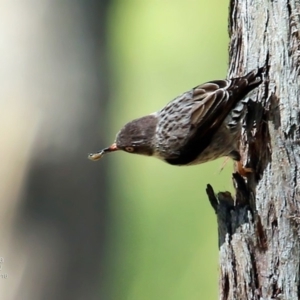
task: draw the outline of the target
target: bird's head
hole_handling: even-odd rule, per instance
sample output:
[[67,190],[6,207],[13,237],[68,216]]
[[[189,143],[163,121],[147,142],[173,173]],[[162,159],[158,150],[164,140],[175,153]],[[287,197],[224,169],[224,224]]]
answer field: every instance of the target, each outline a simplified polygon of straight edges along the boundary
[[122,150],[129,153],[145,155],[149,156],[153,155],[154,151],[153,142],[156,129],[157,122],[157,118],[154,113],[153,114],[134,120],[124,125],[117,135],[114,143],[109,147],[105,148],[97,153],[88,154],[91,160],[97,160],[101,158],[106,153],[115,152],[113,151]]

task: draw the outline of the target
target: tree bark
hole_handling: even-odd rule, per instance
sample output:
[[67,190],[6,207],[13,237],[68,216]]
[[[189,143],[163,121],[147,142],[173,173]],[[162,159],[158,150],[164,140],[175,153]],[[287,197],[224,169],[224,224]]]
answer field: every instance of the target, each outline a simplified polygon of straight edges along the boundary
[[299,191],[300,174],[298,168],[300,164],[299,131],[300,112],[299,103],[299,73],[300,51],[299,37],[300,23],[300,1],[283,1],[234,0],[230,1],[229,30],[231,39],[229,77],[240,76],[257,67],[266,65],[265,82],[251,95],[242,135],[240,149],[245,166],[253,168],[253,172],[246,179],[236,174],[232,175],[236,193],[234,200],[228,192],[215,195],[211,186],[207,188],[209,199],[217,214],[219,230],[220,276],[219,283],[220,299],[299,299],[300,291],[299,269],[300,251],[299,234],[300,236]]

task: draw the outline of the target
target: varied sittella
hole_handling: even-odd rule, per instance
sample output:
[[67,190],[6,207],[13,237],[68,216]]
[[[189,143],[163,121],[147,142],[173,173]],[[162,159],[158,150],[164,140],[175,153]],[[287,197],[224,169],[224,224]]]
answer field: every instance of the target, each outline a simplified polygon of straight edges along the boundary
[[[111,146],[96,153],[89,154],[89,160],[99,160],[104,154],[120,150],[130,153],[156,157],[172,165],[192,165],[207,162],[225,156],[229,156],[234,160],[240,162],[241,158],[238,150],[242,124],[242,120],[245,110],[245,101],[241,101],[247,94],[261,84],[263,79],[264,68],[259,68],[252,71],[243,77],[226,80],[211,81],[200,85],[190,90],[177,97],[160,110],[149,115],[134,120],[126,124],[118,133],[115,141]],[[243,176],[248,171],[239,163],[237,168]]]

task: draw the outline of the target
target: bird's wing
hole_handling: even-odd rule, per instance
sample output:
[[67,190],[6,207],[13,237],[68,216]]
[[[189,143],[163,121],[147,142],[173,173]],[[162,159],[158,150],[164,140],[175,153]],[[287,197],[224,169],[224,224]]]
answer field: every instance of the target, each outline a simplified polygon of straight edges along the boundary
[[229,99],[229,94],[228,89],[230,86],[231,81],[227,80],[219,80],[210,82],[200,85],[193,89],[193,105],[191,110],[190,121],[192,128],[196,129],[203,126],[207,130],[213,126],[218,126],[220,122],[223,122],[225,116],[229,113],[232,108],[232,104],[230,102],[234,99]]
[[[185,146],[196,134],[200,141],[202,136],[210,135],[222,122],[231,109],[226,104],[229,99],[229,94],[226,90],[226,86],[231,83],[226,80],[210,82],[198,86],[190,91],[183,94],[172,101],[161,111],[161,118],[158,125],[158,130],[160,145],[165,150],[165,156],[169,158],[175,158],[181,154],[182,150]],[[169,119],[169,123],[165,121]]]
[[[184,152],[189,151],[195,152],[191,156],[201,153],[209,144],[213,136],[220,127],[229,113],[246,95],[246,94],[259,85],[262,81],[262,75],[264,68],[260,68],[254,70],[243,77],[226,80],[218,80],[205,83],[198,86],[174,100],[166,107],[175,110],[174,107],[181,107],[181,112],[178,108],[179,117],[177,121],[179,129],[174,131],[170,131],[169,135],[173,134],[173,139],[165,141],[169,156],[175,159],[181,156],[188,155]],[[179,131],[181,140],[178,139],[178,133]],[[168,113],[172,114],[172,110]]]
[[262,78],[261,78],[264,68],[260,68],[254,70],[246,75],[246,76],[229,80],[218,80],[205,83],[198,86],[193,89],[193,105],[190,118],[191,124],[194,128],[191,128],[192,131],[197,131],[197,135],[202,136],[214,134],[216,130],[220,127],[226,117],[235,107],[247,94],[249,92],[256,87],[262,82]]

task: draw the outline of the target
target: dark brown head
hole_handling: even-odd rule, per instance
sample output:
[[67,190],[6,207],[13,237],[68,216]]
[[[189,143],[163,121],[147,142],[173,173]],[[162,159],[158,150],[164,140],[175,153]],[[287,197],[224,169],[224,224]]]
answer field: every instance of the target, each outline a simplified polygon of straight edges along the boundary
[[102,150],[97,153],[88,155],[91,160],[97,160],[101,158],[105,153],[121,150],[131,153],[145,155],[149,156],[153,155],[154,150],[153,146],[153,142],[156,129],[157,122],[157,118],[154,113],[153,114],[134,120],[128,123],[121,129],[117,135],[116,140],[111,146]]

